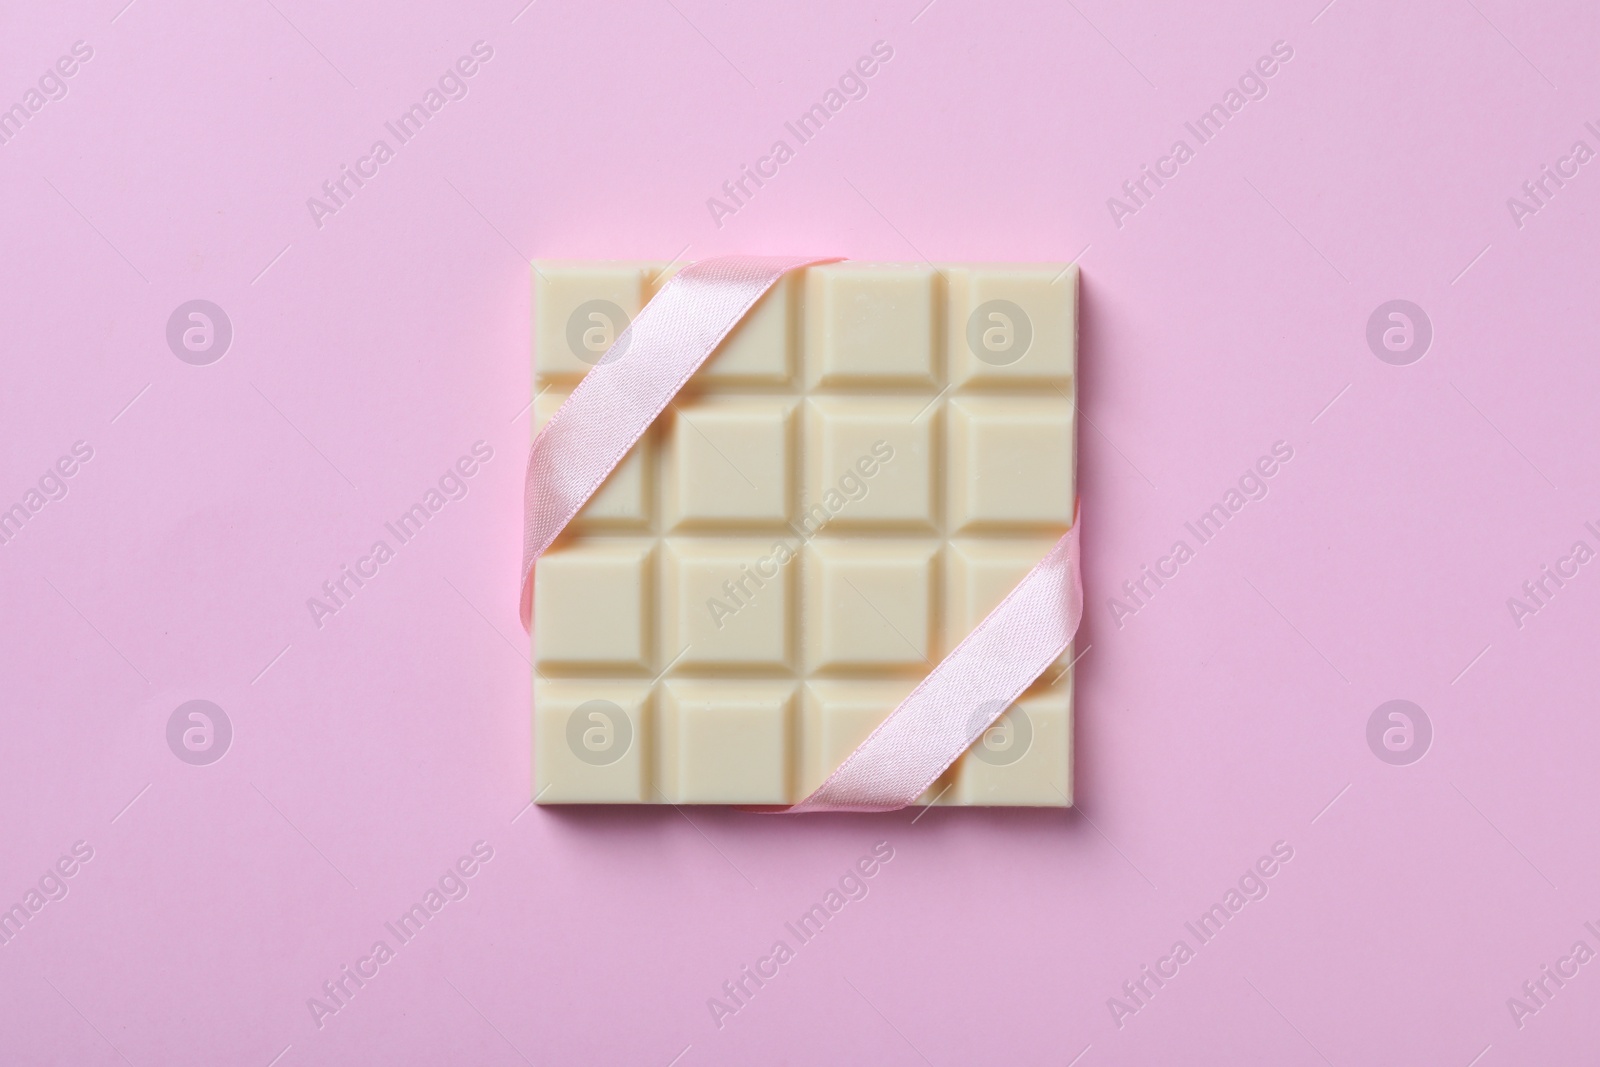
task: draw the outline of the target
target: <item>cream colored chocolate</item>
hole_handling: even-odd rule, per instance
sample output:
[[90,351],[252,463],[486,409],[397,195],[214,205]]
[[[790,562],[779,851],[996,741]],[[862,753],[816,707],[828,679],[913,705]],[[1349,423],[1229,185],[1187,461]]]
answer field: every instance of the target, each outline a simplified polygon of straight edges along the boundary
[[[1059,264],[918,266],[844,263],[792,272],[756,305],[536,565],[534,600],[534,792],[539,803],[788,804],[809,794],[1050,548],[1071,523],[1074,502],[1077,268]],[[1070,649],[922,798],[923,804],[1067,806],[1071,803],[1072,682]],[[535,429],[542,424],[672,271],[662,263],[540,263],[535,274]]]

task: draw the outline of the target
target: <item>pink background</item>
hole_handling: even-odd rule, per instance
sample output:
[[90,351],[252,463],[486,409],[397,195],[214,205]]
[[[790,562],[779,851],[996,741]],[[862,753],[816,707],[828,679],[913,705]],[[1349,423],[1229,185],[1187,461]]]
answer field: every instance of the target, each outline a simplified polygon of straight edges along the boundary
[[[0,106],[10,106],[80,38],[94,56],[0,151],[1,508],[16,502],[80,439],[95,455],[0,553],[1,905],[17,901],[80,839],[95,855],[0,953],[0,1060],[22,1064],[638,1063],[1537,1064],[1573,1060],[1600,1040],[1600,963],[1590,963],[1519,1029],[1505,1002],[1600,922],[1594,564],[1518,629],[1505,602],[1598,522],[1595,163],[1517,228],[1505,202],[1600,120],[1600,17],[1589,4],[1454,0],[1191,4],[802,3],[780,7],[668,0],[600,6],[553,0],[411,5],[101,0],[9,8],[0,38]],[[776,819],[720,810],[530,810],[527,648],[515,614],[530,338],[529,257],[701,257],[733,251],[906,260],[1083,259],[1082,470],[1089,611],[1081,639],[1077,812],[953,811]],[[720,229],[704,203],[880,39],[895,51],[869,88]],[[319,630],[304,603],[480,439],[495,457],[425,530]],[[1117,627],[1108,600],[1280,439],[1295,457],[1146,607]],[[1144,209],[1115,226],[1105,203],[1281,39],[1294,58]],[[871,885],[719,1030],[706,1004],[878,841],[895,851]],[[480,39],[494,57],[338,214],[315,226],[305,203]],[[453,902],[319,1028],[306,1004],[479,839],[495,853]],[[1253,902],[1119,1028],[1107,1004],[1278,840],[1295,853]],[[236,736],[220,763],[187,766],[166,745],[168,715],[194,697],[224,707]],[[222,305],[236,334],[221,361],[192,367],[167,349],[167,316],[194,297]],[[1395,297],[1421,305],[1436,335],[1420,362],[1391,367],[1366,347],[1367,316]],[[1421,762],[1391,767],[1367,748],[1367,716],[1396,697],[1420,704],[1436,733]]]

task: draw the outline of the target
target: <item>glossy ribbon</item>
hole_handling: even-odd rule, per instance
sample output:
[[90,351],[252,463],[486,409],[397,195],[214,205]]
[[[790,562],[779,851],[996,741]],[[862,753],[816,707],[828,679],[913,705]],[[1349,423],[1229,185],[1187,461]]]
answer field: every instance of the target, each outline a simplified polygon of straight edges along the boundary
[[[757,301],[789,270],[832,259],[725,257],[691,263],[670,280],[627,327],[534,439],[527,468],[520,614],[524,629],[530,631],[534,564],[691,377]],[[1073,527],[1008,595],[810,796],[783,812],[896,810],[912,803],[1068,648],[1082,618],[1083,598],[1079,564],[1079,522]]]
[[962,640],[815,791],[787,812],[850,811],[867,812],[895,810],[913,803],[1069,646],[1081,620],[1083,607],[1079,546],[1078,521],[989,615]]
[[691,263],[668,281],[618,337],[534,439],[526,471],[524,537],[520,613],[523,628],[531,632],[533,568],[539,558],[708,357],[764,293],[791,269],[834,259],[724,257]]

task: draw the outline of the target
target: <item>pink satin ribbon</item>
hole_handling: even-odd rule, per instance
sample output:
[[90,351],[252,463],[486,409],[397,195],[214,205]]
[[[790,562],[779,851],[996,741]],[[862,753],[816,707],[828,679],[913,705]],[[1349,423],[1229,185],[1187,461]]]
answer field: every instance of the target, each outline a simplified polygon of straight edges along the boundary
[[753,306],[787,271],[834,258],[724,257],[691,263],[668,281],[618,337],[534,439],[526,471],[524,539],[520,615],[525,631],[531,631],[533,568],[539,558],[708,357]]
[[[534,564],[691,377],[757,301],[789,270],[834,259],[727,257],[690,263],[664,286],[617,339],[534,439],[527,468],[520,616],[530,633]],[[1070,644],[1083,614],[1078,542],[1079,523],[1075,524],[1005,599],[931,672],[815,792],[783,812],[896,810],[914,802]]]
[[869,812],[896,810],[912,803],[1067,649],[1080,623],[1083,609],[1078,521],[989,615],[964,638],[814,792],[786,812],[850,811]]

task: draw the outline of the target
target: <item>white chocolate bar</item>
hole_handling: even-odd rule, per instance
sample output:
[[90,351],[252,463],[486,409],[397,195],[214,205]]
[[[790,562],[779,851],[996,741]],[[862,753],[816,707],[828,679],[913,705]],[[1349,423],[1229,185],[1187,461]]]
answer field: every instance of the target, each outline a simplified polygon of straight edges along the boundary
[[[1077,268],[1064,265],[889,265],[846,262],[791,272],[757,303],[536,565],[534,597],[534,794],[539,803],[789,804],[809,794],[1046,553],[1072,522],[1075,495]],[[1071,805],[1072,678],[1070,650],[921,797],[921,804],[1059,806]],[[535,429],[543,424],[671,273],[663,263],[535,263]]]

